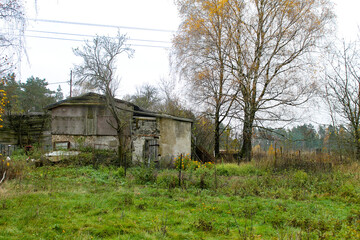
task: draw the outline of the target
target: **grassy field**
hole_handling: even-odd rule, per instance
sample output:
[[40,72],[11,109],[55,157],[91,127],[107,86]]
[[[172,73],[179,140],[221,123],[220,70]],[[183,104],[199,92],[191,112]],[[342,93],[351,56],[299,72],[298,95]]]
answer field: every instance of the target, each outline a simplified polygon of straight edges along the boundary
[[232,164],[218,164],[216,168],[201,167],[196,170],[182,171],[181,186],[179,186],[179,172],[175,170],[157,170],[150,168],[131,168],[125,178],[123,168],[101,167],[95,169],[91,167],[59,166],[47,166],[36,168],[31,164],[20,160],[10,163],[13,168],[20,170],[13,179],[5,181],[0,187],[0,239],[360,239],[360,165],[356,163],[335,166],[325,171],[298,170],[298,169],[278,170],[265,164],[245,163],[239,166]]

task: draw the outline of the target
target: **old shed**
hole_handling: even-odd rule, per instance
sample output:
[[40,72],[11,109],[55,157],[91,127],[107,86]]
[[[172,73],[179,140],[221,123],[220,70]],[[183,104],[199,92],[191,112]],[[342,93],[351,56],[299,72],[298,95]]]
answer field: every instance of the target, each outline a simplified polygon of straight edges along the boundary
[[[114,120],[104,103],[104,96],[94,93],[88,93],[83,95],[66,99],[48,106],[47,109],[51,111],[51,125],[52,143],[54,149],[63,148],[76,148],[81,145],[85,145],[100,149],[117,149],[118,142],[116,131],[111,125]],[[192,120],[148,111],[128,102],[116,99],[117,106],[127,123],[123,138],[129,142],[129,148],[132,154],[132,161],[139,162],[146,160],[163,160],[170,159],[181,154],[191,154],[191,130]]]

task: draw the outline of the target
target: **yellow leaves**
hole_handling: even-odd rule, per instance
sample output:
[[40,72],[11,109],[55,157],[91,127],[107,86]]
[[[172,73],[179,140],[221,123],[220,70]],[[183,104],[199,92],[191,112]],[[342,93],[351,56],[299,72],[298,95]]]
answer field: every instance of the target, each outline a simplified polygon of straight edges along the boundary
[[[3,121],[2,117],[1,119],[1,114],[4,113],[5,107],[8,102],[7,98],[7,94],[6,94],[5,90],[2,90],[1,88],[0,93],[0,121]],[[3,85],[5,85],[5,79],[1,79],[0,86]],[[0,129],[1,128],[4,126],[0,125]]]
[[185,18],[183,26],[183,29],[188,32],[192,32],[196,31],[199,32],[203,32],[207,29],[209,25],[216,25],[220,18],[224,17],[227,8],[225,7],[229,4],[229,0],[194,0],[192,4],[196,7],[189,7],[186,13],[184,13]]
[[207,10],[210,17],[215,16],[213,15],[221,16],[224,14],[224,10],[227,3],[228,5],[229,0],[209,0],[207,1],[203,1],[203,8]]
[[252,152],[260,152],[261,150],[261,146],[259,144],[255,145],[252,149]]
[[189,32],[194,31],[201,31],[204,20],[202,19],[197,18],[193,16],[189,16],[191,17],[186,20],[184,25],[186,30]]
[[290,0],[286,0],[285,2],[284,0],[284,6],[287,8],[293,8],[299,5],[300,4],[299,1]]
[[306,12],[313,8],[313,6],[315,2],[314,0],[282,0],[281,3],[283,11],[289,16],[296,16],[300,13],[302,12]]
[[268,150],[268,155],[270,156],[274,156],[275,154],[275,150],[272,144],[271,144]]
[[208,75],[207,71],[201,71],[203,72],[199,72],[197,75],[197,79],[200,80],[206,79],[208,76]]

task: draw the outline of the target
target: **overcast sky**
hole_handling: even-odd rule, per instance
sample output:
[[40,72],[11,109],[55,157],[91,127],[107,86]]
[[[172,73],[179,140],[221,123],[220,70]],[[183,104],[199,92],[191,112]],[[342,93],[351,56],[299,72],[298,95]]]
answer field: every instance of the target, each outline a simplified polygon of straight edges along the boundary
[[[21,63],[21,81],[25,81],[30,76],[44,78],[50,83],[49,87],[54,90],[61,84],[65,96],[69,96],[69,86],[70,72],[75,63],[79,63],[82,60],[74,56],[72,49],[82,46],[84,39],[89,39],[96,34],[115,36],[117,32],[116,26],[121,26],[120,32],[130,38],[129,42],[135,50],[133,59],[121,58],[119,62],[118,73],[122,79],[119,96],[135,92],[136,87],[146,82],[155,84],[161,78],[169,78],[169,69],[168,52],[171,45],[171,39],[179,24],[177,10],[172,0],[104,0],[100,1],[90,0],[37,0],[37,8],[33,7],[35,0],[27,0],[26,9],[28,24],[26,34],[26,45],[28,61],[24,59]],[[335,0],[339,36],[347,38],[353,38],[357,35],[360,18],[358,11],[360,7],[360,0]]]
[[[23,60],[21,64],[21,80],[25,81],[30,76],[44,78],[51,84],[49,88],[56,89],[60,83],[65,95],[69,95],[69,85],[63,82],[69,81],[71,68],[82,59],[74,56],[72,49],[83,45],[84,39],[91,39],[95,34],[115,36],[118,30],[115,26],[121,26],[120,32],[128,35],[130,43],[135,50],[134,58],[130,59],[124,57],[119,60],[118,73],[122,80],[119,94],[123,95],[134,92],[136,87],[144,82],[155,83],[161,78],[168,78],[169,73],[168,52],[171,45],[171,39],[178,26],[177,10],[172,0],[133,0],[129,1],[117,0],[104,0],[100,1],[86,0],[37,0],[37,9],[34,9],[34,0],[27,0],[27,15],[29,19],[26,34],[26,48],[29,61]],[[103,26],[90,26],[95,25],[105,25]]]

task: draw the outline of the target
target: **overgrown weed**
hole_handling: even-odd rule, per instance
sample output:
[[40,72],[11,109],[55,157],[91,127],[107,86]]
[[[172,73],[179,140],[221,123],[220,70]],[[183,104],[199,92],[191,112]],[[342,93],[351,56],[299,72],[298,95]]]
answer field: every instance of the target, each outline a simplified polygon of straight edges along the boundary
[[[359,169],[359,164],[355,163],[340,165],[334,165],[330,171],[316,171],[289,167],[280,169],[266,168],[258,162],[235,164],[219,164],[212,168],[189,169],[182,172],[180,185],[178,169],[159,170],[148,166],[131,168],[128,175],[124,177],[124,169],[113,166],[100,165],[96,170],[91,166],[60,165],[37,168],[26,164],[21,185],[15,179],[7,181],[0,189],[0,235],[8,234],[9,239],[26,238],[33,238],[34,229],[21,227],[27,222],[27,226],[37,226],[37,238],[83,239],[100,238],[117,238],[122,237],[132,239],[149,238],[190,239],[211,238],[234,239],[275,239],[279,238],[290,239],[342,239],[348,236],[351,240],[359,238],[360,220],[360,184],[358,175],[354,171]],[[227,204],[231,202],[231,210]]]

